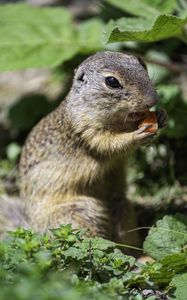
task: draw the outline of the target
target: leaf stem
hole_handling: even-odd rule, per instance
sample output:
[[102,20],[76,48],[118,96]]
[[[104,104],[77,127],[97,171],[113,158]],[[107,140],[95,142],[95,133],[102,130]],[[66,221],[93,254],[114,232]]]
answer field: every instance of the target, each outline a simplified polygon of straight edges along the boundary
[[139,248],[134,246],[127,245],[125,244],[115,243],[116,246],[126,248],[135,249],[133,250],[143,251],[143,248]]

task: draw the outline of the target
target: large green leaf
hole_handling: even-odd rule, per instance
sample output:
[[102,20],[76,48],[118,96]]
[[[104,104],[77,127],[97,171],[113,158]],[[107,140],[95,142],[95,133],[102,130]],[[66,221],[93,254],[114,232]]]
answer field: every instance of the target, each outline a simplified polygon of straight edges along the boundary
[[175,290],[172,289],[173,293],[171,295],[169,299],[172,300],[186,300],[187,298],[187,273],[183,273],[185,274],[181,274],[174,276],[171,282],[171,287],[173,288],[174,286]]
[[82,22],[76,28],[68,11],[61,8],[37,8],[22,4],[17,5],[4,5],[0,6],[0,71],[39,67],[53,67],[69,59],[79,52],[81,53],[88,54],[103,48],[101,41],[101,36],[103,27],[103,23],[98,19],[94,18],[88,21]]
[[64,61],[71,58],[78,51],[78,46],[76,43],[76,38],[77,34],[74,30],[70,14],[65,10],[61,8],[37,8],[22,4],[17,5],[4,5],[0,6],[0,70],[2,71],[25,68],[36,67],[55,66]]
[[96,18],[92,18],[92,19],[82,22],[80,24],[77,29],[78,29],[78,41],[80,48],[80,52],[83,53],[87,53],[85,54],[92,52],[97,51],[103,48],[102,37],[103,27],[103,23],[100,19]]
[[114,0],[107,0],[107,2],[116,7],[123,10],[128,13],[138,16],[143,16],[147,18],[150,18],[156,15],[162,14],[165,13],[172,13],[172,12],[176,7],[176,0],[166,0],[168,1],[156,0],[152,1],[148,0],[132,0],[128,1]]
[[161,220],[156,223],[156,227],[151,228],[147,237],[144,243],[144,248],[146,253],[152,257],[156,259],[162,259],[168,255],[176,253],[181,253],[187,244],[187,221],[185,216],[181,215],[174,216],[166,216]]
[[184,31],[184,25],[187,24],[187,18],[184,19],[170,15],[160,15],[153,19],[135,18],[121,18],[116,21],[112,20],[108,23],[104,36],[104,41],[107,42],[131,41],[135,41],[152,42],[174,37],[177,37],[187,41]]

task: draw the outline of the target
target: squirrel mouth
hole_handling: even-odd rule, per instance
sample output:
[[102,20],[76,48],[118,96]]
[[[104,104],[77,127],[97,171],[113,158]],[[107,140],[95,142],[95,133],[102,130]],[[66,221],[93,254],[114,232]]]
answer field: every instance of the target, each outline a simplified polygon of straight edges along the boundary
[[126,120],[129,122],[134,122],[142,120],[145,118],[148,111],[149,110],[145,110],[141,112],[135,112],[129,113]]

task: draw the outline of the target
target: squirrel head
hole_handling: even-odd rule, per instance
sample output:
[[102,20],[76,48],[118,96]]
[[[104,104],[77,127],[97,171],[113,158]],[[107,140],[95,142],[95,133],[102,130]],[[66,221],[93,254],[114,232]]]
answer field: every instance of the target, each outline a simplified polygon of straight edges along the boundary
[[143,119],[145,111],[157,103],[157,94],[149,77],[147,71],[146,66],[140,58],[131,55],[115,52],[106,51],[104,52],[99,52],[83,61],[75,71],[75,74],[72,87],[68,98],[69,100],[69,109],[73,112],[75,120],[81,122],[81,119],[86,122],[93,122],[102,128],[102,126],[108,127],[122,123],[136,122]]

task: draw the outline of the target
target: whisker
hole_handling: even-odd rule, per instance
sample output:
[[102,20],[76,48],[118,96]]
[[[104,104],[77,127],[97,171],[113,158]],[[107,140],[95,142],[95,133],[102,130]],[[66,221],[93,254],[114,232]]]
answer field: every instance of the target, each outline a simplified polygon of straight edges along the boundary
[[129,115],[129,111],[128,109],[126,116],[124,120],[124,124],[125,124]]

